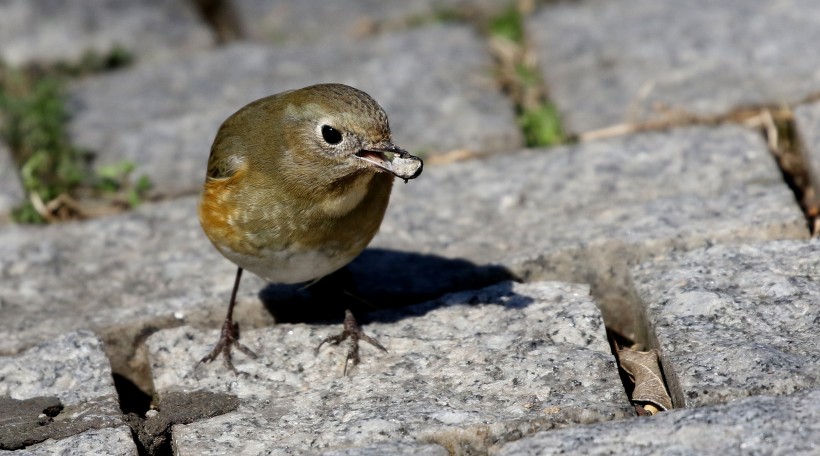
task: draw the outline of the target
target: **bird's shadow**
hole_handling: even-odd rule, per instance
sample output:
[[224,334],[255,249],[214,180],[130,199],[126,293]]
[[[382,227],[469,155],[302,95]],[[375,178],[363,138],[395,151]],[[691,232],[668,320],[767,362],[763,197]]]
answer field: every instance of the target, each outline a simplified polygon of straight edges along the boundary
[[[428,301],[448,293],[481,288],[504,281],[518,280],[516,276],[505,267],[497,265],[478,265],[467,260],[446,258],[440,256],[375,248],[366,250],[348,266],[324,278],[311,286],[270,284],[259,292],[259,297],[267,309],[278,322],[296,323],[341,320],[345,309],[351,309],[360,322],[375,321],[392,321],[432,310],[435,304],[404,309],[408,306]],[[525,305],[529,302],[520,301],[517,305]]]

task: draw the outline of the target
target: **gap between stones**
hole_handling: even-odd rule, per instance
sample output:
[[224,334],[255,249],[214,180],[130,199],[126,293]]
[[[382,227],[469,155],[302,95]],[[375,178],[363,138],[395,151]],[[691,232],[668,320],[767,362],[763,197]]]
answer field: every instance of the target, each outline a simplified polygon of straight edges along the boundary
[[[641,310],[642,306],[629,282],[629,266],[640,260],[641,255],[616,242],[590,249],[582,249],[566,251],[551,258],[541,258],[525,261],[518,272],[524,281],[545,280],[557,280],[590,284],[591,294],[598,304],[605,325],[611,352],[617,363],[620,380],[627,396],[631,401],[634,385],[621,366],[618,354],[618,347],[637,346],[644,349],[652,346],[651,330]],[[516,43],[493,35],[486,19],[477,27],[484,33],[488,49],[493,58],[499,89],[510,102],[518,118],[519,125],[529,147],[546,147],[578,140],[565,136],[558,124],[550,131],[533,131],[533,125],[525,125],[525,116],[534,112],[558,122],[557,109],[552,116],[548,111],[553,105],[549,97],[549,90],[540,73],[536,52],[532,48],[526,18],[536,10],[536,3],[530,0],[519,0],[510,3],[509,8],[515,8],[518,15],[521,37]],[[545,129],[545,125],[541,123],[540,128]]]
[[[668,391],[675,407],[683,407],[684,396],[675,372],[662,367],[671,365],[665,359],[653,330],[645,314],[645,307],[636,292],[629,276],[629,268],[651,253],[634,251],[614,243],[607,247],[589,248],[584,261],[576,263],[577,271],[552,271],[550,263],[538,265],[530,273],[531,277],[551,277],[556,274],[563,280],[578,280],[591,284],[593,296],[600,305],[613,352],[617,359],[615,344],[618,340],[632,341],[642,350],[658,349],[660,368]],[[814,238],[820,234],[820,202],[811,185],[808,161],[805,155],[805,147],[798,130],[791,106],[781,105],[745,108],[717,116],[697,116],[684,113],[676,113],[660,120],[636,124],[622,124],[579,135],[579,141],[584,142],[631,134],[653,131],[666,131],[679,127],[699,125],[704,126],[716,126],[724,124],[738,124],[758,131],[765,141],[782,175],[784,182],[792,191],[796,202],[804,213],[807,229]],[[820,94],[814,94],[799,102],[795,106],[820,100]],[[631,384],[621,371],[626,391],[630,394]],[[623,319],[624,315],[631,315],[633,319]]]
[[[229,394],[198,391],[187,393],[171,392],[159,398],[155,395],[145,341],[153,332],[178,326],[181,322],[170,317],[156,319],[151,322],[106,328],[96,331],[104,342],[106,354],[112,367],[112,376],[124,422],[131,428],[132,436],[140,456],[169,456],[173,455],[171,429],[174,424],[186,424],[230,412],[238,407],[238,397]],[[194,317],[194,324],[209,317]]]
[[[517,272],[524,281],[552,279],[590,284],[592,295],[600,306],[612,352],[618,362],[619,372],[626,393],[631,400],[634,385],[621,367],[616,346],[624,347],[633,344],[639,350],[658,349],[660,370],[674,405],[679,408],[684,403],[683,394],[674,372],[664,371],[663,366],[671,366],[664,359],[655,335],[645,314],[645,307],[636,293],[628,270],[650,254],[613,242],[601,246],[562,253],[563,259],[536,259],[522,262],[523,270]],[[758,131],[763,137],[782,174],[784,181],[792,191],[805,216],[808,230],[814,236],[820,235],[820,195],[815,195],[811,185],[804,145],[798,133],[793,112],[789,106],[763,106],[738,109],[727,114],[712,116],[697,116],[682,112],[671,112],[659,120],[636,124],[623,124],[563,139],[584,142],[640,132],[670,130],[677,127],[700,125],[740,124]],[[526,0],[521,0],[516,5],[521,15],[523,38],[516,49],[506,49],[487,36],[488,46],[496,64],[500,88],[518,112],[523,109],[525,94],[537,93],[542,103],[549,103],[548,88],[542,79],[537,79],[534,88],[519,77],[509,77],[518,65],[526,65],[538,72],[538,65],[530,46],[525,18],[534,10],[534,5]],[[818,101],[820,94],[813,94],[795,105]],[[560,264],[573,264],[570,271]]]

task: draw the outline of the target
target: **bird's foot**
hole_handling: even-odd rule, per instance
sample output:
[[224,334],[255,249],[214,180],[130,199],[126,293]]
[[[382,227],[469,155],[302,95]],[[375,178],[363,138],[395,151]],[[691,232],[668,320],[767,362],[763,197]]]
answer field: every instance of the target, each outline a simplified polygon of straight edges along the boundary
[[344,365],[343,376],[346,376],[348,369],[348,364],[352,361],[353,366],[357,365],[360,361],[359,350],[359,341],[362,340],[369,343],[383,352],[387,352],[387,349],[383,346],[374,338],[365,334],[358,323],[350,310],[345,310],[345,317],[342,332],[336,335],[327,337],[316,347],[315,352],[318,355],[320,348],[326,343],[330,343],[337,345],[349,338],[350,343]]
[[196,364],[195,368],[202,363],[208,363],[214,360],[221,354],[222,354],[226,367],[236,375],[240,373],[234,366],[232,360],[232,348],[235,347],[243,353],[253,359],[257,358],[257,354],[244,345],[239,342],[240,333],[238,324],[226,318],[222,328],[220,338],[210,353],[204,357]]

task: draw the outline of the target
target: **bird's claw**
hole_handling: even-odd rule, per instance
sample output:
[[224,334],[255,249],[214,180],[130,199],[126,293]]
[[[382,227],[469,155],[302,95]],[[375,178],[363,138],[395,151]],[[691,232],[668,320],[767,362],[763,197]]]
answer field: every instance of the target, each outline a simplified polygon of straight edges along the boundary
[[346,357],[343,372],[343,376],[347,375],[349,362],[352,361],[353,367],[360,363],[359,346],[359,341],[362,340],[369,343],[383,352],[389,351],[374,338],[364,333],[350,310],[345,310],[345,317],[342,332],[333,336],[329,336],[322,340],[315,350],[317,356],[321,347],[326,343],[337,345],[347,339],[351,340]]
[[195,369],[200,364],[205,363],[209,363],[216,359],[221,354],[223,357],[225,366],[237,376],[241,373],[233,366],[231,349],[235,347],[250,358],[255,359],[258,357],[256,353],[241,343],[239,341],[240,332],[239,331],[239,324],[226,319],[221,331],[220,337],[213,349],[196,364]]

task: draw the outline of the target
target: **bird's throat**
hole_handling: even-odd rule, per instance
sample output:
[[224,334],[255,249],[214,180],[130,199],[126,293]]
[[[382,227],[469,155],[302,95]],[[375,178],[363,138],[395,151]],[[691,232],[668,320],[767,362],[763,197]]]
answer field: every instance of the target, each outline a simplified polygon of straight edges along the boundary
[[323,212],[332,217],[337,217],[342,216],[350,212],[361,203],[370,190],[372,181],[375,176],[373,173],[362,173],[355,176],[348,182],[346,182],[333,191],[327,193],[325,197],[320,201],[319,206]]

